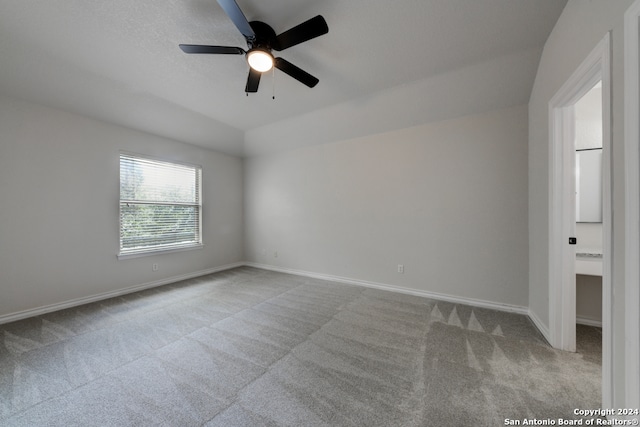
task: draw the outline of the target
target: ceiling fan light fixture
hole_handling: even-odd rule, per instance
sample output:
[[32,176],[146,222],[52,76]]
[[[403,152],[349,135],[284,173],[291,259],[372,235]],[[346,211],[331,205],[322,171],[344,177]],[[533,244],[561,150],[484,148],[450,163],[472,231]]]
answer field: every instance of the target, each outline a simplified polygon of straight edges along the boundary
[[258,48],[255,48],[248,51],[246,56],[249,66],[255,70],[259,72],[265,72],[270,70],[273,66],[274,62],[274,58],[271,53],[266,50]]

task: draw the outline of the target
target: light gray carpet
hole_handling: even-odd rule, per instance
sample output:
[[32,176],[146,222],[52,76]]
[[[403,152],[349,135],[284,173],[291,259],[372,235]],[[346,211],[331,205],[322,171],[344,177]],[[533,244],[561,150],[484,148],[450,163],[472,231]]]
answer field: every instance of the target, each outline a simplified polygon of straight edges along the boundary
[[574,354],[553,350],[524,316],[249,268],[240,268],[0,326],[0,426],[471,426],[504,426],[504,418],[570,418],[574,408],[600,408],[601,337],[595,328],[579,328],[580,353]]

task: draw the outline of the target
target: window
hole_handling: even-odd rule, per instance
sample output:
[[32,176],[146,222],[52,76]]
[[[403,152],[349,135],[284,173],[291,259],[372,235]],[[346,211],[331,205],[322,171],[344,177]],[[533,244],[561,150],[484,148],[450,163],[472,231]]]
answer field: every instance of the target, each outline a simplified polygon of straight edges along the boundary
[[129,154],[120,154],[120,256],[145,254],[151,252],[200,247],[202,243],[201,234],[201,168],[197,166],[166,162]]

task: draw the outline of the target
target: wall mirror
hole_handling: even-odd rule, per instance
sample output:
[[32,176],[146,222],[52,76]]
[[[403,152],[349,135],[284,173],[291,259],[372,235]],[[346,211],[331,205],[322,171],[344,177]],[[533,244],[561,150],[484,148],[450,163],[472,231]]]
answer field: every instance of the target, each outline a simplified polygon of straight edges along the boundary
[[576,150],[576,222],[602,223],[602,148],[595,149],[590,149]]
[[599,82],[575,104],[575,137],[576,161],[575,165],[576,183],[576,222],[585,223],[602,223],[602,137],[603,133],[602,122],[602,86]]

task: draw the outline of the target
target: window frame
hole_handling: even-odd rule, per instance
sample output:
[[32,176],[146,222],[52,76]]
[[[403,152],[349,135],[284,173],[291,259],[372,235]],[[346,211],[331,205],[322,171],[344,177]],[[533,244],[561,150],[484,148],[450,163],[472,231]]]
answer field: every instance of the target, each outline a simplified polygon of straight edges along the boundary
[[[168,253],[188,251],[201,249],[204,247],[203,238],[203,222],[202,218],[203,208],[203,194],[202,190],[203,174],[202,166],[197,164],[187,162],[171,160],[165,158],[147,155],[121,150],[118,156],[118,236],[119,244],[117,256],[118,259],[128,259]],[[146,161],[156,162],[185,167],[192,168],[196,171],[197,187],[197,203],[187,205],[197,207],[198,211],[197,234],[198,238],[197,242],[178,245],[172,247],[165,245],[159,245],[155,247],[149,247],[141,249],[123,250],[122,227],[122,210],[123,202],[121,188],[121,164],[123,156]],[[144,202],[139,204],[156,205],[165,205],[185,206],[185,203],[155,202],[142,201]]]

